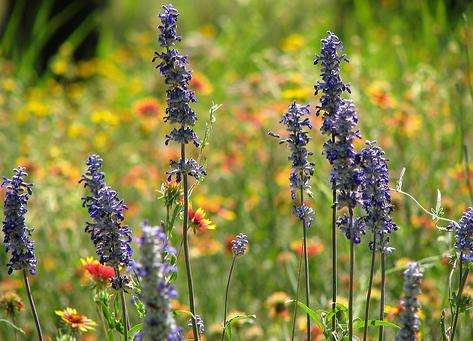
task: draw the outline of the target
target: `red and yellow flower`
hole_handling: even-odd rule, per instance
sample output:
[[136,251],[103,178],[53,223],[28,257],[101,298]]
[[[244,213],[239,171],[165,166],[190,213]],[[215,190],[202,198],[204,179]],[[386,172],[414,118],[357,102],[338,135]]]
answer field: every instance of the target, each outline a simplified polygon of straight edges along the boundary
[[62,321],[74,332],[86,332],[90,330],[94,330],[96,325],[94,321],[81,314],[76,311],[78,310],[68,307],[62,310],[55,311],[56,315],[60,316]]
[[188,214],[189,222],[189,227],[191,227],[194,231],[194,233],[200,232],[202,233],[207,231],[208,230],[214,230],[216,227],[211,220],[206,218],[206,213],[201,207],[194,211],[192,208],[189,208]]
[[81,260],[82,269],[85,270],[86,275],[95,285],[103,287],[109,285],[111,280],[115,275],[115,271],[112,267],[101,264],[97,260],[92,257],[88,257]]

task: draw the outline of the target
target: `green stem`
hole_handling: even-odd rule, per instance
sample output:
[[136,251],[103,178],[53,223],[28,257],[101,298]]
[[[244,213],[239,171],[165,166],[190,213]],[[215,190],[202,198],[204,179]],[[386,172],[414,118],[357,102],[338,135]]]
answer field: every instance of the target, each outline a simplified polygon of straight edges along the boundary
[[[353,302],[354,280],[354,252],[355,254],[353,238],[350,238],[350,258],[349,263],[350,261],[349,268],[350,266],[349,273],[349,308],[348,306],[349,314],[348,328],[349,334],[349,341],[353,341]],[[349,228],[351,232],[353,229],[353,212],[352,208],[349,208]]]
[[467,277],[468,277],[469,270],[467,269],[464,274],[462,274],[463,270],[462,271],[463,265],[463,258],[461,253],[460,255],[460,270],[459,268],[460,275],[460,279],[459,288],[456,299],[456,305],[454,318],[452,328],[451,334],[450,341],[454,340],[455,333],[458,320],[459,313],[461,301],[461,299],[465,285]]
[[120,285],[120,297],[122,309],[122,315],[124,330],[124,341],[128,341],[128,332],[129,328],[128,315],[125,296],[125,291],[124,291],[122,279],[120,275],[119,268],[118,266],[115,266],[115,272],[118,277],[119,275]]
[[[302,219],[303,239],[304,266],[305,280],[306,306],[310,309],[310,286],[309,267],[307,247],[307,228],[304,221]],[[311,341],[311,325],[310,316],[307,312],[306,316],[307,330],[307,341]],[[301,205],[305,204],[304,203],[304,191],[302,185],[300,188],[300,195]]]
[[[183,247],[186,270],[187,278],[188,289],[190,309],[192,314],[191,318],[193,331],[194,336],[193,337],[194,341],[199,341],[199,335],[195,317],[196,315],[195,310],[194,295],[194,291],[190,258],[189,252],[188,229],[188,211],[189,207],[188,198],[188,182],[187,173],[182,173],[183,181],[183,196],[184,200],[183,215],[183,224],[182,228],[183,236]],[[181,160],[185,161],[186,157],[185,150],[185,145],[183,142],[181,145]]]
[[35,306],[28,278],[27,271],[26,269],[23,269],[23,275],[28,297],[33,315],[38,335],[38,340],[43,341],[43,337],[41,328],[38,315]]
[[[12,322],[15,326],[17,326],[15,314],[14,310],[11,314],[11,318]],[[15,341],[18,341],[18,333],[16,329],[13,330],[14,334],[14,337]]]
[[[453,276],[458,265],[458,258],[456,257],[451,269],[449,273],[447,285],[448,293],[448,299],[450,311],[450,315],[453,320],[454,313],[453,308],[453,300],[449,299],[452,297],[452,288]],[[461,280],[461,276],[460,274],[460,278]],[[460,273],[461,275],[461,270]]]
[[96,303],[96,311],[99,318],[101,322],[103,328],[104,334],[105,339],[108,335],[107,327],[102,313],[100,307],[98,303]]
[[236,261],[236,255],[233,255],[233,256],[229,273],[227,281],[225,294],[224,309],[223,328],[223,329],[221,340],[223,341],[225,337],[227,318],[228,296],[231,279],[233,271]]
[[[302,268],[302,263],[303,253],[301,252],[299,256],[298,270],[297,283],[296,296],[296,300],[294,309],[292,325],[291,340],[294,341],[295,333],[296,319],[297,315],[299,298],[300,294],[300,283]],[[302,250],[303,248],[303,241],[302,243]]]
[[375,261],[376,249],[376,233],[373,233],[372,253],[370,271],[368,289],[366,301],[365,314],[365,318],[363,336],[363,340],[366,341],[367,337],[368,325],[369,312],[371,295],[372,287],[374,272]]
[[[382,321],[384,320],[385,300],[385,292],[386,272],[385,259],[385,255],[382,251],[381,256],[381,292],[380,305],[379,320]],[[379,332],[379,341],[383,341],[384,337],[384,327],[380,325]]]
[[170,220],[170,206],[168,205],[166,205],[166,233],[169,233],[171,231]]
[[[332,311],[336,311],[337,295],[337,237],[336,230],[337,210],[337,206],[336,183],[334,179],[332,182]],[[333,338],[335,341],[336,329],[336,314],[334,314],[332,320],[332,332]],[[335,137],[332,133],[332,144],[335,140]]]

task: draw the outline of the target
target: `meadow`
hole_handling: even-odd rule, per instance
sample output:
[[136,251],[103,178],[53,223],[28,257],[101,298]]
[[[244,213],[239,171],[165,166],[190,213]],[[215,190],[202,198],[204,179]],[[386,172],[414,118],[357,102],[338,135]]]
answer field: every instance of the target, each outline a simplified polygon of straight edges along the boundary
[[[192,77],[188,85],[199,101],[191,104],[199,119],[193,128],[202,141],[198,149],[189,144],[188,153],[205,167],[207,175],[200,181],[190,180],[189,256],[192,267],[196,312],[205,322],[204,340],[221,340],[227,278],[233,258],[237,258],[229,292],[228,317],[241,316],[231,321],[225,337],[237,340],[291,340],[294,300],[299,292],[300,300],[294,340],[307,340],[304,283],[298,277],[300,266],[304,272],[301,224],[293,212],[289,178],[291,172],[290,149],[267,134],[287,136],[280,120],[292,102],[310,105],[309,158],[315,165],[309,182],[312,194],[303,201],[316,212],[310,228],[306,227],[310,292],[311,340],[330,339],[332,291],[332,209],[331,166],[322,150],[329,137],[320,133],[325,115],[315,115],[324,91],[314,95],[314,85],[321,80],[321,64],[314,65],[314,58],[321,53],[321,42],[331,30],[342,40],[349,62],[340,64],[340,76],[352,89],[341,96],[355,101],[361,137],[352,141],[357,152],[365,147],[365,140],[376,140],[388,158],[390,193],[394,209],[391,215],[398,229],[389,235],[394,251],[386,256],[385,340],[394,340],[401,322],[404,272],[410,262],[418,262],[422,268],[418,340],[450,340],[455,308],[461,306],[455,340],[469,340],[473,337],[472,316],[473,280],[465,260],[461,305],[455,296],[462,281],[456,237],[449,219],[457,222],[473,203],[473,5],[462,1],[280,0],[173,0],[172,4],[179,12],[177,30],[183,41],[176,43],[178,51],[188,56]],[[188,322],[189,302],[182,229],[182,191],[168,182],[169,160],[181,158],[177,143],[164,144],[173,126],[164,120],[168,85],[152,61],[155,51],[163,52],[158,39],[162,1],[113,1],[78,26],[39,73],[34,59],[52,27],[47,26],[48,1],[43,2],[32,39],[16,50],[15,29],[20,25],[13,15],[8,21],[0,39],[0,174],[10,179],[16,166],[26,167],[26,181],[33,184],[25,221],[31,228],[38,262],[35,276],[28,276],[45,339],[123,340],[119,294],[106,279],[99,283],[90,270],[99,258],[89,235],[84,230],[90,218],[81,198],[91,194],[79,181],[87,170],[86,159],[93,153],[101,156],[107,182],[127,204],[124,219],[132,234],[133,260],[140,261],[143,221],[163,227],[176,251],[177,273],[169,276],[179,295],[171,303],[185,340],[194,337]],[[37,334],[21,272],[8,273],[9,253],[0,252],[0,340],[37,339]],[[366,294],[369,283],[372,233],[368,230],[356,248],[353,296],[354,334],[362,339]],[[338,229],[338,340],[349,339],[347,327],[350,275],[350,241]],[[137,332],[145,312],[139,296],[139,276],[129,271],[130,283],[126,295],[130,325]],[[92,26],[100,31],[95,55],[77,61],[76,49]],[[369,318],[377,322],[381,293],[380,257],[376,257]],[[67,306],[92,320],[81,331],[60,317]],[[245,233],[249,242],[245,254],[236,257],[231,244],[238,233]],[[368,339],[378,339],[379,324],[368,328]],[[355,217],[364,214],[361,205],[355,207]],[[471,222],[466,240],[473,240]],[[2,202],[6,197],[6,188],[0,190]]]

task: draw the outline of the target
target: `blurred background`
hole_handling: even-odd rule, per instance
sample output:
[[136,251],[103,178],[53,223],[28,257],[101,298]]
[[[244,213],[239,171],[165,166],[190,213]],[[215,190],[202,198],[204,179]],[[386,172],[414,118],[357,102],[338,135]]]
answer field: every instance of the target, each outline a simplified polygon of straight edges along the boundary
[[[473,201],[473,127],[472,80],[473,4],[469,1],[329,0],[174,0],[181,14],[178,27],[184,40],[178,49],[189,56],[194,73],[191,84],[200,101],[194,106],[200,118],[196,130],[202,137],[212,103],[222,104],[205,155],[208,176],[192,195],[192,208],[203,208],[218,229],[191,236],[191,242],[198,311],[207,323],[207,340],[215,339],[221,318],[225,281],[231,258],[226,241],[239,231],[248,234],[251,246],[248,254],[239,260],[232,287],[230,310],[256,314],[256,322],[237,326],[236,340],[283,340],[289,331],[289,309],[284,302],[295,295],[295,272],[300,243],[298,222],[291,216],[288,151],[266,135],[280,129],[278,121],[292,100],[310,104],[314,112],[319,99],[313,95],[313,85],[319,78],[320,68],[312,63],[327,29],[334,32],[343,40],[350,62],[342,67],[342,77],[352,85],[352,97],[357,105],[363,139],[377,140],[389,156],[393,188],[402,168],[406,167],[403,188],[417,197],[428,209],[434,206],[438,188],[441,192],[445,216],[456,220]],[[70,305],[97,321],[90,290],[83,283],[80,259],[96,255],[89,237],[83,230],[87,215],[81,205],[82,187],[78,184],[88,153],[99,153],[104,159],[108,182],[117,189],[128,205],[126,221],[139,236],[139,222],[146,218],[156,224],[163,218],[164,209],[158,193],[170,159],[176,157],[176,146],[165,147],[163,140],[171,126],[163,123],[165,104],[163,79],[150,61],[157,47],[157,14],[163,2],[143,0],[101,1],[97,0],[55,1],[0,0],[0,174],[10,177],[15,166],[24,165],[35,188],[26,220],[34,229],[39,268],[32,284],[46,333],[54,336],[58,322],[53,311]],[[427,259],[423,286],[422,333],[427,340],[438,334],[441,309],[448,306],[447,283],[450,236],[436,229],[434,223],[409,200],[393,192],[396,207],[395,220],[401,229],[391,239],[396,251],[388,260],[388,318],[396,323],[402,283],[401,268],[410,260]],[[311,203],[318,215],[310,233],[313,308],[328,309],[331,294],[329,165],[321,153],[324,138],[319,134],[320,118],[314,116],[311,147],[316,165]],[[357,317],[362,315],[369,264],[368,246],[366,241],[357,248]],[[6,255],[1,252],[0,293],[15,291],[26,299],[20,277],[6,275]],[[340,233],[340,302],[346,301],[348,282],[348,244]],[[30,334],[34,326],[28,308],[17,323]],[[187,302],[183,272],[178,277],[181,305]],[[473,332],[464,318],[462,336]],[[468,283],[464,293],[473,296],[473,279]],[[101,339],[100,332],[85,335],[88,340]],[[1,327],[0,334],[5,340],[11,331]],[[373,312],[380,292],[375,289]],[[323,339],[315,329],[313,339]]]

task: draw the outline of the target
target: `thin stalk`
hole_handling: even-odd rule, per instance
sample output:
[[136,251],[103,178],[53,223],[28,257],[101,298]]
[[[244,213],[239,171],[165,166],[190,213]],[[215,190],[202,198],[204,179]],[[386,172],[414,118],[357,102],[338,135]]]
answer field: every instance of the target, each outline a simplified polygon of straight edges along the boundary
[[[381,256],[381,292],[380,305],[379,320],[382,321],[384,320],[385,300],[385,292],[386,272],[385,259],[385,255],[382,251]],[[379,332],[379,341],[383,341],[384,337],[384,327],[380,325]]]
[[128,340],[128,335],[129,325],[127,309],[124,291],[124,288],[121,288],[120,292],[120,296],[122,308],[122,314],[124,322],[124,337],[126,341]]
[[[336,307],[337,297],[337,236],[336,231],[337,209],[336,181],[334,179],[332,182],[332,311],[335,311]],[[334,314],[332,320],[332,330],[335,341],[336,327],[336,314]],[[335,140],[335,136],[336,135],[332,134],[332,144]]]
[[455,260],[449,273],[448,279],[447,282],[447,292],[446,294],[449,305],[450,311],[450,316],[454,316],[452,300],[449,299],[452,297],[452,284],[454,272],[457,267],[458,259],[459,258],[455,258]]
[[[183,181],[183,196],[184,200],[183,215],[183,224],[182,228],[183,236],[183,247],[184,255],[187,277],[189,300],[190,309],[192,314],[191,318],[193,331],[193,337],[194,341],[199,341],[199,335],[197,326],[195,318],[196,314],[195,312],[194,293],[192,274],[191,267],[189,252],[188,229],[188,210],[189,206],[188,199],[188,182],[187,173],[182,173]],[[185,160],[186,156],[185,151],[185,145],[183,142],[181,145],[181,160]]]
[[[129,326],[127,309],[125,296],[124,289],[122,283],[119,284],[121,284],[120,293],[120,297],[122,309],[122,316],[124,328],[124,337],[125,341],[128,341],[128,334]],[[120,282],[122,282],[118,266],[115,266],[115,272],[117,276],[120,276]]]
[[459,287],[457,295],[455,313],[452,328],[451,334],[450,341],[454,340],[455,333],[458,320],[461,299],[469,271],[467,269],[464,274],[462,274],[463,260],[462,254],[460,254],[460,280]]
[[[350,237],[350,268],[349,273],[350,271],[349,280],[349,308],[348,306],[349,314],[349,320],[348,324],[349,336],[349,340],[352,341],[353,339],[353,302],[354,280],[354,253],[355,253],[353,240]],[[353,228],[353,212],[352,208],[349,208],[349,228],[351,232]]]
[[[302,220],[303,238],[303,244],[304,262],[305,282],[306,306],[310,308],[310,289],[309,266],[308,260],[307,243],[307,229],[304,220]],[[311,329],[310,316],[307,312],[306,316],[307,324],[307,341],[311,341]],[[301,185],[300,191],[300,195],[301,205],[305,204],[304,203],[304,191]]]
[[[16,327],[17,325],[16,323],[15,312],[12,312],[11,317],[12,322]],[[18,341],[18,333],[16,329],[13,330],[14,334],[14,337],[15,341]]]
[[233,271],[236,261],[236,255],[233,255],[233,256],[230,269],[226,286],[225,296],[224,307],[223,329],[221,340],[223,341],[225,337],[227,318],[228,295],[229,291],[230,283]]
[[[296,297],[295,307],[294,309],[292,325],[291,340],[294,341],[295,333],[296,319],[297,315],[299,298],[300,294],[300,281],[302,269],[302,263],[303,253],[301,252],[299,257],[298,270],[297,282]],[[303,248],[303,240],[301,244],[302,250]]]
[[33,315],[38,335],[38,340],[43,341],[43,337],[41,328],[38,315],[35,306],[30,286],[26,269],[23,269],[23,275],[28,297]]
[[373,233],[372,253],[369,280],[368,290],[367,294],[365,312],[365,319],[363,336],[363,340],[366,341],[367,337],[368,325],[369,312],[371,295],[373,279],[374,273],[376,249],[376,233]]
[[98,304],[96,304],[96,311],[98,316],[101,321],[102,327],[103,327],[104,335],[105,338],[108,337],[108,333],[106,324],[102,313],[100,308]]

